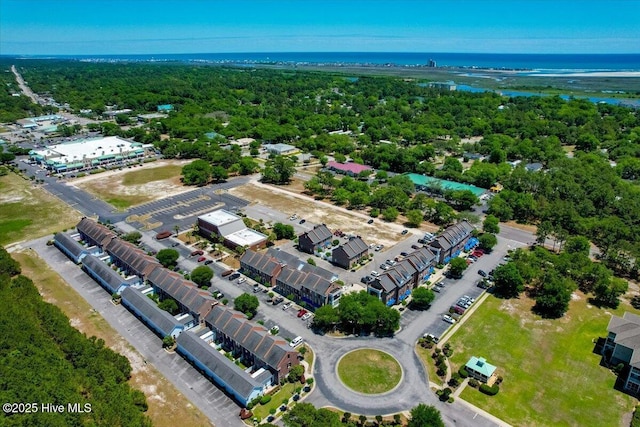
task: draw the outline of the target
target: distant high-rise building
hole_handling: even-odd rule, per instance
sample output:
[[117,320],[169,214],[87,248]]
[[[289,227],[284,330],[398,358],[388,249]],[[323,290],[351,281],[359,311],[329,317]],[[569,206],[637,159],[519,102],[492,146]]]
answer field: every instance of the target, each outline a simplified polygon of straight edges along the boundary
[[432,68],[436,68],[437,66],[437,64],[435,60],[431,59],[429,59],[427,66]]

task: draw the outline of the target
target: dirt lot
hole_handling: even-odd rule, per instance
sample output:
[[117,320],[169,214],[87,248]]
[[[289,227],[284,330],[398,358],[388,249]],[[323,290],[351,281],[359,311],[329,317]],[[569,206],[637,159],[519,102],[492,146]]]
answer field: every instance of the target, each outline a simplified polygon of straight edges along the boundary
[[118,208],[123,209],[190,190],[193,188],[184,186],[180,180],[182,166],[188,162],[172,160],[164,160],[145,164],[141,167],[105,172],[80,178],[72,181],[72,185],[82,188]]
[[290,192],[288,188],[284,188],[262,184],[258,182],[252,182],[248,184],[230,189],[229,193],[250,201],[255,204],[264,205],[288,214],[295,213],[311,222],[320,224],[324,223],[332,230],[340,230],[362,236],[365,241],[373,241],[389,246],[396,244],[400,237],[400,233],[404,227],[398,224],[386,223],[379,219],[372,226],[366,223],[370,218],[365,211],[351,211],[344,208],[338,207],[326,202],[317,201],[307,196]]
[[103,317],[98,313],[55,272],[46,266],[45,262],[32,250],[23,249],[12,253],[13,257],[20,262],[24,274],[30,277],[36,285],[44,300],[57,306],[69,317],[71,325],[88,336],[95,336],[104,340],[106,345],[115,351],[127,357],[132,367],[131,386],[144,392],[147,398],[148,408],[147,414],[156,427],[170,427],[178,425],[195,426],[210,426],[211,424],[204,414],[196,408],[165,378],[154,368],[144,363],[143,357],[105,321]]

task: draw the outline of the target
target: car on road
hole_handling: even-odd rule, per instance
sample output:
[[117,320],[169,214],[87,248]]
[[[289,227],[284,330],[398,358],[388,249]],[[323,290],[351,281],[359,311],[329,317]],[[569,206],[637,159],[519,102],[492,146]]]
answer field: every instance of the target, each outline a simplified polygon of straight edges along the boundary
[[289,302],[287,303],[282,306],[282,310],[285,311],[289,309],[293,303]]
[[306,314],[308,313],[308,311],[304,309],[300,309],[297,314],[297,317],[301,318],[302,317]]
[[201,250],[195,250],[191,252],[190,256],[202,255],[205,253]]
[[228,277],[229,281],[232,281],[238,278],[239,276],[240,278],[240,273],[236,273],[238,272],[232,274]]
[[260,287],[257,285],[255,285],[253,289],[253,293],[258,293],[260,291]]
[[305,219],[301,219],[299,222],[299,224],[303,224],[307,221]]
[[305,321],[312,317],[312,313],[308,312],[304,314],[301,318],[301,320]]
[[222,278],[223,277],[226,277],[230,275],[235,271],[233,270],[227,270],[221,273]]
[[291,221],[293,221],[297,219],[298,218],[297,214],[293,214],[289,219]]
[[373,219],[369,219],[367,222],[367,224],[371,224],[375,221]]
[[240,284],[241,284],[247,281],[246,277],[241,277],[239,278],[237,283]]
[[408,233],[408,229],[403,229],[405,230],[402,230],[401,234],[404,235],[406,235]]
[[478,273],[480,275],[483,277],[487,277],[487,273],[483,270],[479,270]]
[[179,242],[175,242],[173,243],[172,243],[171,247],[176,247],[180,245],[180,244]]
[[157,233],[155,237],[158,240],[166,239],[166,238],[170,237],[172,233],[169,231],[162,231],[158,233]]
[[453,324],[457,321],[452,317],[450,315],[444,314],[442,317],[443,320],[448,323]]
[[209,259],[204,262],[205,265],[209,265],[209,264],[213,263],[213,260]]
[[203,256],[202,256],[198,258],[197,261],[198,262],[202,262],[206,260],[207,259]]

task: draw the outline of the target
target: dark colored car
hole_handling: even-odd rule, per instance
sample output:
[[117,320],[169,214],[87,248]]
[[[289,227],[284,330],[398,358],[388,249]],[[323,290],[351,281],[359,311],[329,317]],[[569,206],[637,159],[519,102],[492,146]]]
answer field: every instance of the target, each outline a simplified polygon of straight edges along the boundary
[[307,221],[305,219],[301,219],[299,222],[299,224],[303,224]]
[[487,277],[487,273],[485,271],[481,270],[479,270],[478,273],[480,275],[483,277]]
[[373,219],[369,219],[367,222],[367,224],[371,224],[375,221]]
[[401,252],[400,255],[404,257],[408,256],[409,254],[406,252]]
[[406,230],[405,228],[401,233],[402,235],[406,235],[408,232],[407,228]]
[[221,273],[222,278],[223,277],[224,277],[228,276],[234,272],[233,270],[227,270]]
[[214,261],[209,259],[204,262],[205,265],[210,265],[208,264],[214,263],[212,262]]
[[273,299],[273,305],[276,305],[284,301],[284,298],[281,296],[279,296]]
[[158,240],[165,239],[171,236],[173,234],[169,231],[161,231],[163,232],[159,232],[156,236],[157,241]]
[[175,247],[176,247],[180,245],[180,244],[179,242],[175,242],[170,246]]
[[238,278],[239,276],[240,278],[240,273],[236,273],[238,272],[232,274],[227,278],[231,281],[232,281]]
[[421,248],[419,247],[421,246],[419,246],[415,244],[414,243],[411,247],[411,248],[416,250]]
[[193,256],[199,255],[203,255],[205,253],[201,250],[196,250],[192,251],[190,255]]

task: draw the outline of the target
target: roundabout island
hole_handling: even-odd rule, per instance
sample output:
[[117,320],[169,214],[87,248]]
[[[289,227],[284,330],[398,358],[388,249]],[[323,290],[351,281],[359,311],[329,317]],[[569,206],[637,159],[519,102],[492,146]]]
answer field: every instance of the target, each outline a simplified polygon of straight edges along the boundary
[[398,361],[389,353],[379,350],[368,348],[364,348],[351,351],[342,356],[339,361],[336,368],[340,381],[348,388],[356,392],[369,395],[374,394],[381,394],[389,392],[395,389],[401,381],[403,376],[403,371]]

